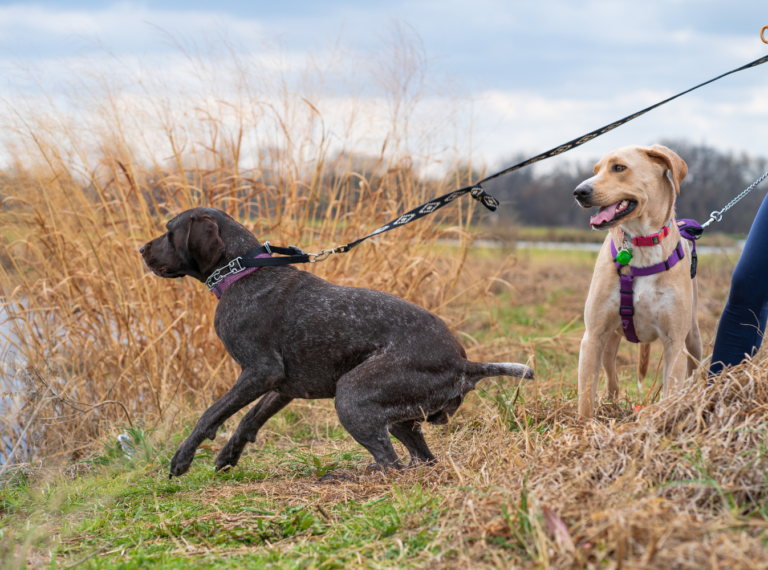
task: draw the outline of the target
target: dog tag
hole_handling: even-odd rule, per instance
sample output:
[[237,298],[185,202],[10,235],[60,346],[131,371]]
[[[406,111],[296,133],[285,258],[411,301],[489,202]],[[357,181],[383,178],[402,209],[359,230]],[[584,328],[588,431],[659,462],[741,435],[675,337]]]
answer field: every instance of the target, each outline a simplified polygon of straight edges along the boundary
[[631,249],[621,249],[617,254],[616,260],[620,265],[625,266],[629,264],[633,256]]

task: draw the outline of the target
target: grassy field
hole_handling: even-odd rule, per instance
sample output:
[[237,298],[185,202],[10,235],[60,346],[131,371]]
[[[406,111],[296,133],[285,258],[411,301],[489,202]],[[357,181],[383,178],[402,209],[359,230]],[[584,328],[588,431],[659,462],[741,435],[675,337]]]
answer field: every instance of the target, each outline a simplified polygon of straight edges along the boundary
[[[581,314],[594,260],[593,254],[529,251],[508,259],[480,250],[468,262],[469,275],[495,279],[486,291],[465,293],[482,298],[452,323],[473,359],[529,361],[537,370],[537,383],[523,386],[503,380],[484,380],[448,426],[429,426],[425,433],[439,464],[386,475],[369,469],[370,457],[338,424],[331,401],[298,401],[269,421],[233,472],[213,475],[213,458],[226,439],[226,432],[200,450],[191,471],[179,480],[166,478],[170,456],[195,422],[191,413],[155,430],[137,425],[127,431],[135,449],[129,459],[114,435],[126,430],[116,428],[87,456],[58,469],[27,466],[7,472],[0,495],[2,560],[6,567],[94,568],[185,567],[363,568],[632,567],[766,567],[768,506],[765,489],[768,386],[765,361],[734,371],[718,389],[705,390],[701,381],[682,397],[651,405],[657,351],[646,383],[638,393],[633,370],[637,350],[625,342],[619,355],[622,395],[618,402],[601,402],[595,422],[579,423],[575,417],[576,364],[583,326]],[[720,256],[701,260],[700,321],[708,354],[717,317],[722,308],[734,260]],[[317,478],[332,470],[348,478],[320,484]],[[238,418],[233,418],[222,429],[231,432]],[[646,406],[640,416],[632,410],[638,404]]]
[[[583,330],[582,313],[595,256],[588,252],[514,251],[514,240],[594,240],[596,232],[505,229],[507,248],[481,249],[470,246],[482,231],[474,202],[466,196],[432,216],[373,238],[350,253],[304,268],[331,282],[388,291],[431,310],[445,320],[473,360],[526,362],[538,372],[535,383],[484,380],[448,425],[425,429],[438,464],[394,473],[369,470],[370,457],[340,428],[331,401],[297,401],[266,424],[235,469],[214,476],[213,458],[242,415],[230,418],[214,441],[201,448],[189,474],[168,480],[169,458],[205,408],[227,391],[240,371],[212,330],[216,301],[198,282],[155,278],[142,263],[137,248],[164,231],[167,220],[192,206],[218,207],[244,223],[258,238],[311,251],[352,241],[430,199],[473,182],[470,152],[450,146],[445,129],[457,124],[450,108],[435,108],[422,87],[418,49],[406,43],[388,44],[371,79],[381,83],[387,105],[377,112],[344,91],[344,129],[331,129],[322,117],[338,83],[315,62],[296,81],[254,58],[224,51],[210,68],[189,52],[188,70],[178,84],[110,62],[107,68],[79,66],[70,85],[31,99],[10,101],[0,123],[8,166],[0,174],[0,280],[6,341],[0,368],[0,563],[7,568],[271,567],[278,568],[631,568],[767,567],[768,361],[762,358],[730,371],[709,389],[703,376],[679,395],[657,404],[659,349],[654,348],[648,381],[638,389],[634,377],[637,348],[623,344],[619,357],[622,392],[618,402],[601,401],[594,422],[577,421],[575,404],[578,349]],[[707,355],[726,296],[735,258],[701,256],[699,317]],[[415,120],[420,105],[429,107],[430,125]],[[331,470],[346,477],[322,484],[317,479]],[[468,134],[456,126],[455,141]]]

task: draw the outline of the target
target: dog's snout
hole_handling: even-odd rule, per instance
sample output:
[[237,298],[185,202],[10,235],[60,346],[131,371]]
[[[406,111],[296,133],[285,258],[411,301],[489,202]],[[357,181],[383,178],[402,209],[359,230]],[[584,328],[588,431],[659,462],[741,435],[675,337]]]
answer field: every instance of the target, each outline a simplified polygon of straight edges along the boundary
[[143,245],[142,245],[139,250],[140,254],[143,254],[147,248],[147,244]]
[[589,183],[585,182],[578,185],[574,191],[574,197],[579,200],[585,199],[592,195],[593,191],[592,187]]

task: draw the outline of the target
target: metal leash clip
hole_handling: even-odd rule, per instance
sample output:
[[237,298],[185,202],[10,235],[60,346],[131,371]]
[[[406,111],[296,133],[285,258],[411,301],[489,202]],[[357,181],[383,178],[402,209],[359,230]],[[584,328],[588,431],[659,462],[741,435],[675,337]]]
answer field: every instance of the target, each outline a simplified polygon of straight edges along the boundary
[[210,291],[228,276],[239,273],[247,269],[241,265],[240,260],[243,258],[239,257],[229,262],[227,265],[214,271],[206,281],[206,285]]
[[329,249],[324,249],[319,253],[310,253],[306,254],[310,257],[310,263],[320,262],[325,260],[333,254],[338,253],[343,253],[347,251],[346,246],[339,246]]

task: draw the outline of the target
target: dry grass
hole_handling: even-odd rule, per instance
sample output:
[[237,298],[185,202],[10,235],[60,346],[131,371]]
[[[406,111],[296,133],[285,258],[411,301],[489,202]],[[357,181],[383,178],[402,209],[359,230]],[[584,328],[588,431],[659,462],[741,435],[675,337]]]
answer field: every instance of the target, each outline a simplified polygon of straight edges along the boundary
[[[436,180],[421,173],[432,164],[428,140],[409,131],[409,121],[419,102],[411,84],[419,81],[419,54],[407,41],[389,45],[393,62],[385,89],[393,110],[386,116],[368,117],[361,103],[348,99],[343,132],[330,131],[319,111],[328,94],[318,89],[325,75],[312,68],[294,93],[280,76],[264,87],[266,72],[234,57],[228,62],[231,78],[211,77],[201,62],[190,93],[160,96],[142,79],[136,85],[77,91],[71,107],[11,107],[4,127],[14,165],[0,177],[2,266],[0,276],[13,354],[21,366],[7,366],[0,380],[3,392],[10,395],[0,434],[5,463],[18,441],[12,460],[69,461],[77,458],[114,423],[165,426],[180,410],[197,409],[221,396],[237,375],[236,364],[227,356],[212,327],[216,301],[199,283],[160,280],[146,271],[137,247],[164,231],[164,223],[179,212],[195,206],[217,207],[244,222],[260,238],[279,245],[295,244],[310,252],[354,240],[420,203],[457,186],[459,174]],[[365,243],[351,253],[305,269],[337,283],[389,291],[459,321],[470,305],[457,287],[471,240],[467,230],[474,206],[463,199],[448,211]],[[352,154],[349,149],[372,147],[367,127],[378,120],[378,155]],[[445,235],[462,243],[455,255],[439,255],[433,244]],[[463,285],[471,290],[484,285],[477,279]]]

